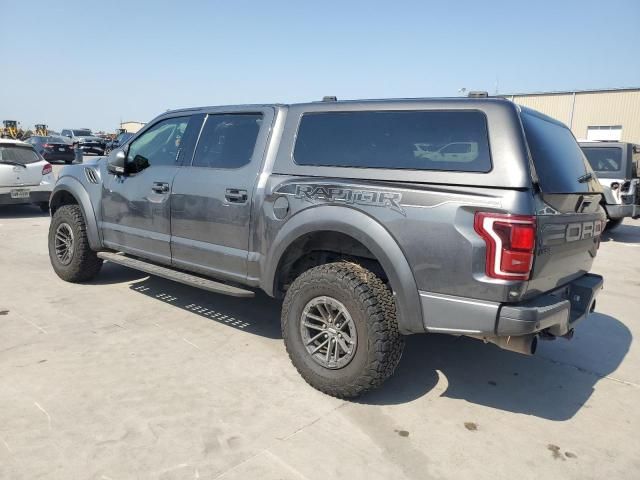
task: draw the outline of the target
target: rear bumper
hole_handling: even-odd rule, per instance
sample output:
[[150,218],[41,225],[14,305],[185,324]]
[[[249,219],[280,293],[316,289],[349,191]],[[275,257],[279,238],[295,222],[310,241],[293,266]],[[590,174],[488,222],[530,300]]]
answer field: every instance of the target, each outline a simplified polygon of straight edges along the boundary
[[[27,204],[44,202],[48,203],[53,189],[53,184],[48,182],[44,182],[39,185],[23,186],[0,187],[0,206],[4,205]],[[21,190],[29,190],[29,198],[11,198],[11,191],[16,189]]]
[[78,147],[79,150],[84,153],[91,153],[100,154],[100,155],[104,154],[105,148],[104,146],[94,145],[85,145],[79,144]]
[[52,191],[31,191],[28,198],[12,198],[10,193],[0,193],[0,206],[5,205],[25,204],[38,203],[48,203]]
[[48,152],[43,153],[43,157],[48,161],[71,161],[75,160],[75,150],[74,152],[58,153],[57,152],[47,153]]
[[559,336],[566,334],[577,324],[586,317],[593,307],[596,298],[603,285],[603,277],[593,274],[587,274],[558,289],[523,302],[512,304],[485,301],[466,298],[420,292],[426,332],[495,337],[529,335],[544,331],[552,335]]
[[498,314],[495,336],[517,336],[537,333],[543,330],[554,336],[561,336],[566,334],[595,308],[596,297],[603,287],[603,277],[593,274],[586,274],[559,290],[539,296],[534,299],[515,305],[503,305]]
[[621,205],[623,204],[606,204],[605,207],[607,215],[610,219],[621,219],[627,217],[635,217],[640,214],[640,210],[637,205],[629,204]]

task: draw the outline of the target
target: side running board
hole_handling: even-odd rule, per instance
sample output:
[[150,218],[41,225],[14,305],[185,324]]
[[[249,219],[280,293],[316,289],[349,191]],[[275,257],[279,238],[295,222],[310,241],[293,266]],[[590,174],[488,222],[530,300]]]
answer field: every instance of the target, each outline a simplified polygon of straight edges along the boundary
[[98,252],[97,255],[101,259],[135,269],[146,273],[205,290],[215,293],[231,296],[248,298],[256,296],[254,292],[215,281],[205,278],[151,263],[124,255],[108,252]]

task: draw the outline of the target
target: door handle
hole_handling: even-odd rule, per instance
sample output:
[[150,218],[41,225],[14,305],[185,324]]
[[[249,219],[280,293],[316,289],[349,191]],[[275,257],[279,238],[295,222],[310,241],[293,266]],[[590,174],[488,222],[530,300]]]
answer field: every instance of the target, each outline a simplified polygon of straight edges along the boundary
[[242,204],[247,202],[248,198],[248,195],[246,190],[227,188],[225,194],[225,199],[230,203]]
[[170,189],[169,184],[166,182],[153,182],[152,186],[151,188],[153,192],[162,194],[165,193],[169,193]]

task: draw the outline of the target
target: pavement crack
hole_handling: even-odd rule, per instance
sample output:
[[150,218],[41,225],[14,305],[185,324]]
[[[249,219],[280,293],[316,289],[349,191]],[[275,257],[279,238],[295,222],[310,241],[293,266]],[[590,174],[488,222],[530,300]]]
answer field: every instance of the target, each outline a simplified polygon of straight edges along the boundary
[[48,422],[48,426],[50,432],[52,428],[51,423],[51,418],[47,411],[37,402],[34,402],[34,405],[41,411],[46,415]]
[[624,380],[608,375],[589,370],[579,366],[549,358],[542,356],[538,357],[542,359],[556,365],[564,366],[573,368],[577,370],[582,373],[588,374],[600,379],[605,379],[630,386],[640,388],[640,384],[635,383]]
[[305,424],[300,427],[290,434],[286,436],[281,438],[276,438],[281,441],[285,441],[289,439],[297,434],[301,431],[313,425],[339,409],[349,404],[348,402],[343,402],[338,405],[329,411],[321,415],[312,421]]

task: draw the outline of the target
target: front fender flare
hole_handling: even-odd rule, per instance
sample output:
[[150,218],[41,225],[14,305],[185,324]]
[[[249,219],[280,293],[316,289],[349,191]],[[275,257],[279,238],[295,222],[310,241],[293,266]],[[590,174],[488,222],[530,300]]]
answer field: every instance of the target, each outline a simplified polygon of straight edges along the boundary
[[278,265],[287,248],[297,239],[306,234],[321,231],[333,231],[348,235],[360,242],[373,253],[386,273],[396,301],[397,315],[400,332],[404,334],[417,333],[425,333],[425,328],[423,322],[421,304],[416,282],[406,257],[393,237],[381,224],[369,216],[352,208],[325,205],[307,209],[291,217],[278,232],[262,265],[262,288],[269,294],[273,296]]
[[83,213],[86,225],[88,239],[90,246],[93,250],[100,250],[102,247],[102,243],[96,217],[89,194],[80,181],[70,176],[64,176],[59,178],[52,192],[50,199],[51,206],[55,203],[56,195],[63,191],[68,193],[75,198]]

